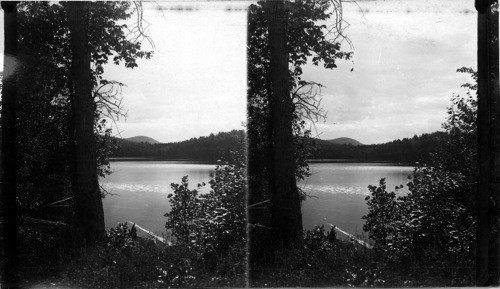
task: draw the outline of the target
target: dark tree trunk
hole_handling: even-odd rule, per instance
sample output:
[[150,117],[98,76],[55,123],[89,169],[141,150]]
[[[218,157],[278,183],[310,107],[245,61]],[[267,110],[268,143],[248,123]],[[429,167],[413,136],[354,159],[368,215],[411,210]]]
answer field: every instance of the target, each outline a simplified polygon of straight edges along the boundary
[[288,246],[300,241],[302,234],[302,226],[301,203],[296,184],[294,162],[294,148],[292,124],[294,109],[290,95],[289,70],[288,66],[289,58],[286,47],[285,27],[286,23],[286,13],[283,1],[269,1],[269,16],[268,23],[269,27],[270,61],[270,67],[269,80],[271,84],[271,89],[269,103],[270,125],[270,159],[270,181],[271,207],[271,227],[274,240],[278,246]]
[[478,162],[479,170],[477,204],[477,248],[476,285],[481,286],[498,286],[499,278],[499,229],[498,222],[499,214],[500,176],[500,102],[499,81],[498,12],[493,12],[489,5],[494,1],[486,0],[476,0],[476,7],[478,11],[478,123]]
[[1,5],[4,12],[4,58],[2,86],[2,113],[1,117],[2,137],[1,149],[2,171],[3,169],[1,191],[2,191],[3,233],[4,266],[3,283],[2,288],[18,288],[18,278],[17,274],[18,264],[18,243],[17,204],[16,197],[17,193],[16,182],[16,86],[17,79],[16,72],[17,46],[17,13],[16,2],[8,2],[2,1]]
[[73,115],[74,135],[74,169],[75,175],[72,186],[75,194],[75,225],[87,244],[93,244],[103,241],[105,230],[102,200],[97,175],[96,146],[94,134],[94,125],[95,105],[92,93],[91,62],[90,53],[87,47],[87,32],[88,22],[85,2],[67,2],[69,23],[71,38],[70,42],[73,52],[71,72],[74,88],[71,101]]

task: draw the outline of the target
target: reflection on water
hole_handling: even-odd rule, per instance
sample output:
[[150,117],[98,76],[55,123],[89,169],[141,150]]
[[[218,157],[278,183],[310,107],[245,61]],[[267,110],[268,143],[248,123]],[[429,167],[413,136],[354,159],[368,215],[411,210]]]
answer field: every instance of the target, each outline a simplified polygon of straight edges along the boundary
[[169,186],[156,185],[140,184],[123,183],[115,182],[107,182],[103,184],[103,186],[107,191],[113,192],[117,190],[123,191],[140,192],[147,192],[164,193],[171,190]]
[[361,190],[368,194],[368,185],[378,185],[380,179],[385,177],[387,181],[387,187],[392,189],[397,185],[408,183],[408,176],[414,168],[407,166],[397,166],[389,164],[379,163],[312,163],[310,169],[312,174],[308,179],[300,183],[307,189],[314,186],[329,187],[335,193],[335,187],[344,188],[353,188],[353,191],[343,191],[340,193],[355,193]]
[[[180,183],[183,176],[188,175],[191,189],[196,188],[199,183],[210,181],[210,174],[215,170],[215,165],[180,161],[111,161],[111,168],[113,173],[104,179],[99,180],[101,184],[110,194],[103,201],[106,227],[114,227],[119,222],[132,221],[156,233],[163,232],[166,219],[163,215],[170,210],[167,194],[172,192],[170,183]],[[200,192],[206,192],[210,189],[208,185],[201,188]]]
[[[407,166],[396,166],[391,164],[377,163],[314,163],[309,165],[313,176],[299,183],[299,187],[306,192],[309,196],[302,205],[303,223],[305,229],[311,229],[316,225],[320,225],[324,224],[326,228],[330,228],[328,224],[333,224],[352,234],[361,234],[364,221],[360,218],[368,213],[365,198],[369,194],[368,185],[378,185],[381,178],[386,178],[387,184],[387,190],[394,191],[395,186],[408,183],[408,177],[414,168]],[[406,193],[406,186],[399,192]]]
[[300,186],[304,191],[309,192],[321,191],[330,194],[347,194],[364,195],[368,195],[368,191],[366,188],[358,187],[354,187],[340,186],[336,185],[334,186],[330,185],[314,184],[307,184],[303,186]]
[[[149,161],[111,161],[111,167],[114,173],[106,178],[100,180],[102,186],[112,194],[108,196],[103,200],[106,224],[107,228],[115,226],[119,222],[132,221],[149,230],[158,233],[165,232],[164,226],[166,221],[164,214],[170,210],[167,194],[172,192],[170,183],[180,183],[183,176],[189,175],[190,188],[196,188],[197,184],[203,182],[207,183],[210,179],[210,174],[215,170],[215,165],[182,161]],[[331,223],[352,234],[361,233],[364,221],[360,218],[367,213],[367,208],[365,198],[368,194],[368,185],[378,185],[380,178],[386,177],[388,190],[392,190],[397,185],[406,185],[408,175],[412,172],[412,167],[373,163],[314,163],[310,165],[312,176],[298,184],[310,197],[302,204],[303,220],[304,228],[309,229],[316,225],[324,224],[327,226]],[[208,185],[199,190],[207,193],[210,189]]]

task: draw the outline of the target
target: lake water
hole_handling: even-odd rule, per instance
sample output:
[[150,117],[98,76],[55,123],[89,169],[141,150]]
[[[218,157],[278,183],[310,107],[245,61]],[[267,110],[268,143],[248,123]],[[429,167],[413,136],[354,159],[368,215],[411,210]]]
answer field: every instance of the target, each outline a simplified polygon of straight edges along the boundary
[[[100,180],[101,185],[112,194],[107,196],[103,201],[106,227],[114,227],[119,222],[131,221],[153,232],[160,233],[165,231],[164,227],[166,219],[163,215],[171,209],[166,195],[173,192],[170,186],[171,183],[180,183],[183,176],[189,175],[189,187],[194,190],[200,182],[208,182],[215,168],[214,164],[194,163],[190,161],[111,161],[111,168],[113,172],[110,176]],[[208,185],[201,189],[202,192],[210,190]]]
[[385,177],[387,184],[387,190],[394,191],[395,186],[403,184],[404,188],[399,193],[407,193],[406,186],[408,182],[408,177],[414,169],[410,166],[402,166],[384,163],[313,163],[309,165],[312,175],[308,179],[298,184],[300,188],[310,195],[302,205],[303,223],[305,229],[310,229],[317,225],[325,224],[325,228],[330,228],[330,224],[336,225],[343,230],[355,235],[361,233],[364,222],[361,217],[367,214],[367,208],[365,197],[369,194],[368,185],[374,185],[378,186],[380,179]]
[[[166,219],[163,215],[170,210],[167,194],[172,192],[170,186],[171,182],[180,183],[183,176],[188,175],[190,188],[195,188],[198,183],[209,181],[215,168],[214,164],[194,163],[190,161],[112,161],[111,166],[113,173],[105,179],[101,179],[101,185],[113,195],[108,195],[103,201],[105,217],[107,227],[114,227],[119,222],[132,221],[147,229],[160,234],[165,231],[164,227]],[[377,185],[381,177],[387,177],[388,189],[392,189],[397,185],[408,183],[407,177],[411,172],[413,167],[378,163],[311,163],[310,167],[313,175],[298,185],[311,196],[302,205],[304,228],[311,229],[314,225],[333,224],[352,234],[361,233],[364,221],[360,218],[367,213],[367,207],[364,199],[368,193],[367,185]],[[210,187],[204,186],[201,191],[208,191]]]

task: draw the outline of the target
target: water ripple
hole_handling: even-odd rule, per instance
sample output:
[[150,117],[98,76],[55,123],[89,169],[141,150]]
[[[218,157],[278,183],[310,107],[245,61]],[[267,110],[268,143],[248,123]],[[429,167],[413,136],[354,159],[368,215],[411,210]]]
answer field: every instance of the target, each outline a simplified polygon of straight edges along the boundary
[[163,193],[167,193],[172,192],[170,186],[160,185],[143,184],[137,183],[122,183],[108,182],[101,185],[107,190],[110,191],[114,190],[118,190],[134,192],[142,192]]
[[326,193],[335,194],[339,194],[360,195],[369,195],[369,190],[366,188],[361,187],[345,186],[337,186],[339,185],[334,186],[320,185],[311,184],[307,184],[301,188],[307,192],[310,191],[318,191]]
[[[103,188],[112,193],[115,190],[127,191],[132,192],[137,192],[158,193],[174,193],[170,185],[164,185],[160,184],[156,185],[151,184],[131,183],[124,183],[109,182],[101,184]],[[195,186],[191,187],[190,185],[189,189],[197,189],[201,193],[205,193],[210,190],[210,186],[207,185],[199,189]]]

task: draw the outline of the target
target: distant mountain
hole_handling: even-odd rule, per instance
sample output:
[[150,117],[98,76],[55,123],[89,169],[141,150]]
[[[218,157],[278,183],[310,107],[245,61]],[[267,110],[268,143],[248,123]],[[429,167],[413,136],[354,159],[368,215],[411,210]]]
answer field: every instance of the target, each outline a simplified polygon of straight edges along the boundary
[[160,143],[148,137],[137,137],[126,139],[119,139],[117,142],[119,149],[113,153],[112,157],[140,157],[170,159],[183,159],[200,160],[215,161],[219,159],[228,159],[233,151],[243,149],[245,145],[245,132],[242,130],[234,130],[229,132],[220,132],[216,134],[212,134],[179,142],[171,143]]
[[136,143],[145,143],[154,144],[161,143],[156,140],[152,138],[145,136],[136,136],[134,137],[127,138],[123,139],[125,140]]
[[433,133],[425,133],[419,136],[415,135],[412,137],[400,139],[385,143],[379,144],[364,145],[355,140],[348,138],[341,138],[329,140],[314,139],[318,150],[312,159],[346,159],[362,161],[387,161],[405,163],[411,163],[416,162],[429,163],[434,154],[439,153],[439,150],[450,136],[445,132],[438,131]]
[[340,145],[348,144],[357,146],[359,145],[363,145],[362,143],[354,139],[346,137],[341,137],[339,138],[332,139],[327,141],[330,142],[334,144],[342,144]]
[[[428,163],[435,153],[439,153],[439,149],[447,140],[450,136],[445,132],[435,132],[396,140],[381,144],[362,145],[359,141],[345,137],[328,140],[314,139],[313,141],[318,149],[312,159],[340,159],[362,161],[384,161],[404,163],[412,163],[417,162]],[[234,130],[229,132],[222,132],[174,143],[159,143],[155,140],[144,136],[118,140],[118,145],[120,149],[114,152],[113,157],[140,157],[170,159],[186,159],[214,161],[228,157],[231,152],[245,147],[245,132],[241,130]]]

